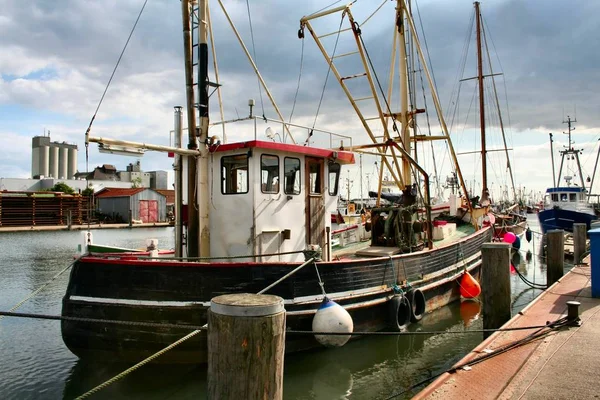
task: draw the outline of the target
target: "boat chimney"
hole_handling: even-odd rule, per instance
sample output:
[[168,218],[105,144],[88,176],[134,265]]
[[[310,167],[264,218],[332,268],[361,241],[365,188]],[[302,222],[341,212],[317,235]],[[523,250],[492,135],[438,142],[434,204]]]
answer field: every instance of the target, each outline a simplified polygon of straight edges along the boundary
[[253,107],[255,104],[255,100],[253,99],[249,99],[248,101],[248,105],[250,109],[249,116],[251,119],[253,116]]

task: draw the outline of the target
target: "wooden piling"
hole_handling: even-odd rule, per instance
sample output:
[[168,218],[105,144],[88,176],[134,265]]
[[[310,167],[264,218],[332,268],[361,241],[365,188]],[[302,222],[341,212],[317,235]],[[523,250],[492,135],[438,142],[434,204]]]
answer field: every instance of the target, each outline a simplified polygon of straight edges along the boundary
[[573,234],[574,256],[574,263],[577,265],[581,263],[583,257],[582,257],[586,250],[586,246],[587,226],[585,223],[573,223]]
[[285,336],[285,311],[282,298],[271,295],[245,294],[229,294],[212,298],[208,318],[208,400],[225,399],[283,399],[283,375]]
[[[482,245],[482,256],[481,279],[483,310],[483,329],[495,329],[499,328],[507,321],[511,318],[511,299],[510,276],[510,257],[511,245],[507,243],[486,243]],[[485,333],[484,337],[488,336],[492,333]]]
[[549,287],[561,278],[564,273],[564,230],[551,230],[546,233],[547,251],[546,250],[547,258],[546,262],[547,266],[546,276],[547,274],[547,286]]

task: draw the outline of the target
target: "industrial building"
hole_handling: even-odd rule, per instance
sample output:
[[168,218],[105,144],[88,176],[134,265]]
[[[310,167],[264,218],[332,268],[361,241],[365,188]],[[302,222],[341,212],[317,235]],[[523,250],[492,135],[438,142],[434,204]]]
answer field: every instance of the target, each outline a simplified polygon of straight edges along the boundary
[[130,188],[126,189],[112,188],[105,188],[96,194],[97,208],[98,212],[107,216],[116,222],[129,222],[135,220],[145,223],[160,222],[165,222],[167,219],[166,200],[165,196],[151,189],[141,188]]
[[32,178],[39,179],[47,177],[51,177],[59,179],[72,179],[77,172],[77,165],[78,149],[77,145],[64,142],[51,142],[50,135],[46,136],[36,136],[32,138]]

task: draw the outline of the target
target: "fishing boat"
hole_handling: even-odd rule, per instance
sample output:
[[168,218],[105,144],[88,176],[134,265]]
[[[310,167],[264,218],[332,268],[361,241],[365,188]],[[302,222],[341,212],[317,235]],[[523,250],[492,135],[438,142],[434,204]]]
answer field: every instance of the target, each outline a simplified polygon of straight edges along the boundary
[[[574,128],[573,124],[577,120],[572,120],[570,116],[567,116],[567,120],[563,122],[568,125],[568,147],[564,150],[560,151],[561,157],[561,162],[559,170],[558,179],[554,181],[554,171],[553,146],[552,134],[550,134],[551,150],[554,186],[547,189],[544,199],[543,209],[538,212],[538,216],[541,228],[544,235],[547,231],[555,229],[561,229],[568,232],[573,232],[573,224],[578,223],[585,223],[588,231],[591,227],[591,222],[597,219],[592,204],[588,203],[587,191],[581,168],[579,157],[581,150],[573,148],[572,135]],[[579,185],[573,183],[573,177],[568,175],[563,176],[567,186],[557,186],[555,182],[560,182],[562,177],[563,169],[569,161],[576,161],[576,168],[580,181]]]
[[[370,139],[370,144],[330,147],[296,144],[290,132],[287,143],[255,139],[226,143],[208,132],[220,124],[209,124],[208,87],[219,89],[220,82],[208,82],[208,49],[207,30],[211,23],[205,0],[195,5],[182,0],[189,140],[187,148],[150,145],[96,137],[86,132],[86,143],[99,143],[175,153],[176,187],[182,187],[181,159],[187,159],[188,193],[187,221],[182,221],[181,194],[176,194],[175,258],[159,258],[117,254],[85,254],[74,262],[61,308],[64,319],[60,324],[65,345],[78,357],[136,362],[179,340],[191,330],[205,325],[212,297],[228,293],[267,293],[284,298],[287,330],[311,331],[313,318],[326,298],[338,303],[352,316],[354,331],[402,330],[425,314],[460,298],[460,282],[466,271],[478,278],[481,268],[481,246],[492,239],[492,228],[476,224],[461,225],[446,220],[433,224],[430,211],[429,176],[411,155],[419,141],[439,141],[456,159],[424,55],[420,52],[414,22],[403,0],[396,1],[394,9],[385,8],[394,24],[391,69],[399,69],[400,110],[390,111],[391,96],[380,92],[375,84],[376,72],[367,61],[367,47],[360,37],[368,19],[360,23],[355,19],[350,5],[329,9],[301,18],[300,39],[309,31],[349,100]],[[371,211],[371,239],[360,246],[337,253],[332,245],[330,214],[336,210],[341,166],[353,164],[356,152],[375,153],[393,180],[402,188],[402,200],[396,205],[374,207]],[[419,70],[426,72],[437,116],[442,122],[442,135],[417,135],[417,115],[422,109],[408,108],[408,68],[406,61],[406,47],[410,41],[418,52]],[[325,17],[349,26],[333,35],[345,35],[357,48],[355,58],[365,71],[351,77],[341,75],[336,58],[321,45],[322,35],[316,34],[315,25]],[[206,330],[201,332],[156,359],[166,363],[206,363]],[[375,116],[364,114],[346,85],[352,79],[362,79],[371,94],[369,101],[375,106]],[[321,346],[313,335],[286,335],[286,352],[294,352]],[[193,89],[193,47],[197,47],[199,73],[198,100]],[[176,143],[181,143],[183,119],[181,108],[175,110]],[[193,46],[193,26],[198,27],[198,46]],[[457,178],[466,194],[461,171],[456,165]],[[422,187],[412,182],[413,172],[424,183]],[[373,134],[375,122],[383,137]],[[102,320],[122,320],[122,324],[106,323]],[[247,120],[256,121],[251,109]],[[317,129],[309,126],[310,138]],[[281,121],[286,128],[294,125]]]
[[[511,232],[518,236],[522,236],[527,228],[527,217],[518,211],[519,206],[509,154],[502,115],[496,87],[495,77],[502,74],[494,72],[489,50],[487,36],[482,19],[480,4],[477,0],[474,4],[474,26],[476,42],[477,75],[473,77],[467,77],[459,80],[459,88],[456,93],[461,94],[460,86],[464,81],[476,80],[479,103],[480,150],[459,153],[459,155],[480,155],[481,169],[481,189],[480,202],[489,204],[493,215],[494,237],[501,239],[505,233]],[[503,154],[505,158],[501,160],[500,165],[506,165],[507,174],[510,179],[510,184],[512,195],[508,207],[501,207],[501,202],[493,202],[491,198],[488,173],[489,157],[492,152],[498,152]],[[489,129],[490,121],[497,122],[502,140],[502,146],[498,148],[489,148],[490,134]],[[463,72],[467,60],[468,52],[464,52],[464,60],[461,63]],[[485,98],[494,100],[486,108]],[[457,108],[460,101],[455,101]],[[468,214],[464,218],[471,218]],[[496,175],[501,171],[495,171]]]

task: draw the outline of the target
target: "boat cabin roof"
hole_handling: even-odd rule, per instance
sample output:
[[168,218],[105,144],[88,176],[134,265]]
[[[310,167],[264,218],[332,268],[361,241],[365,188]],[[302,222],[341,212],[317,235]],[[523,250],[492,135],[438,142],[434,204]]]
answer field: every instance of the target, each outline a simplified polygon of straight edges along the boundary
[[217,152],[248,148],[252,148],[281,151],[292,154],[302,154],[308,156],[331,159],[341,164],[352,164],[355,162],[354,153],[346,151],[304,146],[292,144],[254,140],[253,141],[229,143],[220,145],[211,150],[212,151]]
[[586,191],[581,187],[572,186],[568,186],[570,187],[560,187],[548,188],[546,192],[547,193],[568,192],[577,193]]

